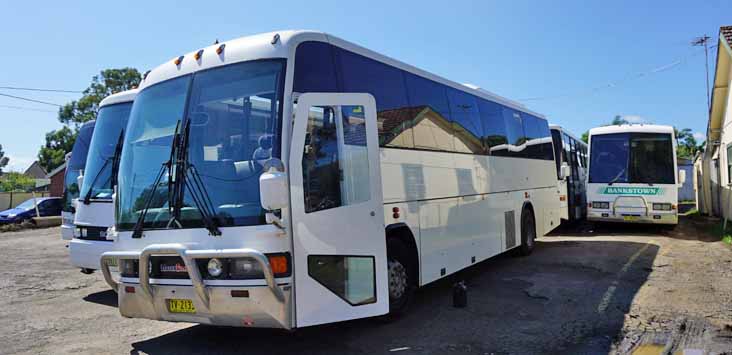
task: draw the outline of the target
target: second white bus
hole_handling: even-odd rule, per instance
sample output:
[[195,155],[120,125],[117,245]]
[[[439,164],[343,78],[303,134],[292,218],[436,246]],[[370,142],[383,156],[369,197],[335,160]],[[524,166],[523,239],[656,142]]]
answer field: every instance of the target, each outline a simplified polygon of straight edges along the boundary
[[677,171],[676,148],[676,140],[672,126],[644,125],[618,125],[594,128],[589,131],[590,154],[589,177],[587,186],[588,204],[588,220],[595,221],[642,223],[674,225],[678,224],[678,187],[685,181],[685,171]]
[[586,218],[587,210],[587,195],[586,191],[587,173],[587,160],[588,152],[586,144],[558,125],[550,125],[556,161],[555,159],[559,182],[561,213],[561,218],[569,222],[579,221]]

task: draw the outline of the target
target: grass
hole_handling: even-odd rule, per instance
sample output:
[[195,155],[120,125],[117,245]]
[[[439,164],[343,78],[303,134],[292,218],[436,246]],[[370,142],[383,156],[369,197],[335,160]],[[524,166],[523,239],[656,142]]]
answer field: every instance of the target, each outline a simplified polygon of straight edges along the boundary
[[705,231],[708,235],[720,237],[722,242],[732,245],[732,220],[727,222],[727,228],[723,231],[723,225],[724,223],[723,220],[718,223],[715,223],[708,226]]

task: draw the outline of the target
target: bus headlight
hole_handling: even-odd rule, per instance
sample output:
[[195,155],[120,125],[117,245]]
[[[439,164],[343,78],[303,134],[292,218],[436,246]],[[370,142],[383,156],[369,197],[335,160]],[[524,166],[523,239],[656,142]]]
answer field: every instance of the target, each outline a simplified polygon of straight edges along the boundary
[[232,279],[259,279],[265,277],[262,269],[260,263],[253,259],[249,258],[235,258],[231,259],[230,268],[229,274]]
[[609,209],[609,202],[603,202],[595,201],[593,202],[592,203],[592,208],[597,209]]
[[135,278],[139,277],[138,272],[139,274],[139,267],[138,269],[139,262],[138,260],[128,259],[121,259],[118,266],[122,277],[126,277]]
[[211,259],[210,259],[207,265],[207,270],[210,276],[215,277],[219,277],[223,272],[223,265],[222,263],[219,259],[213,258]]
[[652,210],[663,211],[671,211],[672,209],[672,204],[668,203],[653,203],[652,208],[654,209]]

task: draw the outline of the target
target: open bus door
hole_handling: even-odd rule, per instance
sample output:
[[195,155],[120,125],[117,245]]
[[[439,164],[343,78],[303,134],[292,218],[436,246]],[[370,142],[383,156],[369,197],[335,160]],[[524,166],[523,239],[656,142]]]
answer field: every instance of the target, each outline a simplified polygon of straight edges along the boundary
[[300,327],[387,314],[389,307],[387,263],[375,101],[371,94],[337,93],[306,93],[298,97],[289,161],[291,192],[291,211],[294,243],[293,255],[296,319],[296,326]]

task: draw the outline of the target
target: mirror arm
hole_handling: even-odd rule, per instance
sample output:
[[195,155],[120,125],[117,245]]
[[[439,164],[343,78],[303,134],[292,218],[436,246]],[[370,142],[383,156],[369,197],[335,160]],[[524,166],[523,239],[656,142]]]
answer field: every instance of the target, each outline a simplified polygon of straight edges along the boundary
[[286,229],[284,221],[273,212],[266,212],[265,216],[267,224],[272,224],[284,231]]

